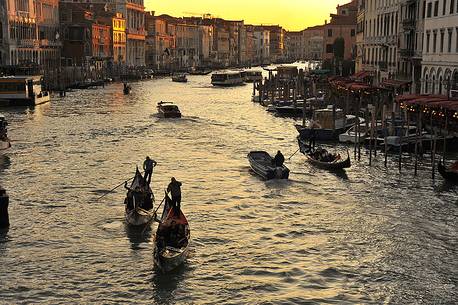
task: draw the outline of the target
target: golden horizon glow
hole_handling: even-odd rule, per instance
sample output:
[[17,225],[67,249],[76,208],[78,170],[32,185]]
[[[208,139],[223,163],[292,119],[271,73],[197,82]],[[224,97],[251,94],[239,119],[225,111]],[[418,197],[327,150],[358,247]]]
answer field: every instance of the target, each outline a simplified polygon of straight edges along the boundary
[[219,18],[231,20],[244,20],[246,24],[280,25],[286,29],[292,31],[302,30],[308,27],[323,24],[325,20],[329,20],[329,15],[336,12],[337,5],[342,5],[351,1],[349,0],[266,0],[194,0],[169,0],[165,1],[145,0],[145,10],[150,11],[155,11],[156,15],[165,14],[177,17],[188,16],[200,16],[207,13]]

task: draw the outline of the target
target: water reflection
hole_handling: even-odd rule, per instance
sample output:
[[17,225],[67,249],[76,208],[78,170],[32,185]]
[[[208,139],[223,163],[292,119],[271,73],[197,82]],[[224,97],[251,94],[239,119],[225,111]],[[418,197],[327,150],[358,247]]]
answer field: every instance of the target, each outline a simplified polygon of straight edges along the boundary
[[11,160],[9,156],[4,154],[0,154],[0,172],[7,169],[11,166]]
[[126,223],[124,225],[127,236],[131,244],[131,249],[134,250],[142,249],[141,244],[150,242],[152,235],[152,226],[141,227],[137,227],[131,226]]

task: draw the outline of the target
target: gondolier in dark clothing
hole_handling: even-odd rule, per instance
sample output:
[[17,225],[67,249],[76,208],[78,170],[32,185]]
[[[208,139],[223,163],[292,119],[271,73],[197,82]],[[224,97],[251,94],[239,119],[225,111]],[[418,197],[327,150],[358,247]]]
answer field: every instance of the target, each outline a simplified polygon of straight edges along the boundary
[[283,155],[280,150],[278,150],[276,155],[273,160],[274,165],[277,167],[282,167],[284,163],[285,159]]
[[158,163],[154,160],[153,160],[149,158],[151,157],[147,156],[143,164],[143,168],[145,172],[145,179],[149,185],[151,181],[153,170],[153,169],[157,164]]
[[172,177],[167,189],[167,192],[171,192],[172,199],[171,197],[172,202],[171,202],[175,212],[175,214],[178,214],[180,210],[181,202],[181,187],[182,183],[178,181],[173,177]]

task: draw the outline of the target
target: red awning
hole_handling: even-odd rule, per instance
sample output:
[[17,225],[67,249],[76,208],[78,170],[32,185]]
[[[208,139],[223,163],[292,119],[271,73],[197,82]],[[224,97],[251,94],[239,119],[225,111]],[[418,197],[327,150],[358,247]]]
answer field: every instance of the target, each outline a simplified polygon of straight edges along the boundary
[[405,81],[390,79],[386,79],[382,81],[381,86],[384,87],[389,87],[398,88],[407,86],[411,84],[413,82],[409,81]]
[[352,76],[351,77],[351,78],[359,80],[369,77],[373,77],[373,73],[369,71],[361,71],[357,73]]

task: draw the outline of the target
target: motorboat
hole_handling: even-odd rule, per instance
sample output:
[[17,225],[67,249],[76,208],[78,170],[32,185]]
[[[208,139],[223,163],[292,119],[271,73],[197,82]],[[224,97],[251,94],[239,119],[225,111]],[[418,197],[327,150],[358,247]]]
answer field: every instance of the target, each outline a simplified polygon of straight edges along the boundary
[[239,86],[244,84],[244,81],[242,77],[241,72],[228,72],[224,73],[218,72],[211,75],[211,81],[212,85],[217,86]]
[[171,102],[166,102],[162,101],[157,104],[157,108],[159,117],[166,118],[181,118],[181,113],[178,107],[178,106]]
[[50,95],[48,91],[42,90],[42,76],[37,75],[35,76],[10,76],[0,77],[0,106],[32,106],[50,102]]
[[290,170],[284,165],[278,166],[274,165],[274,160],[267,152],[263,151],[251,151],[247,156],[251,167],[254,172],[266,180],[277,179],[288,179]]

